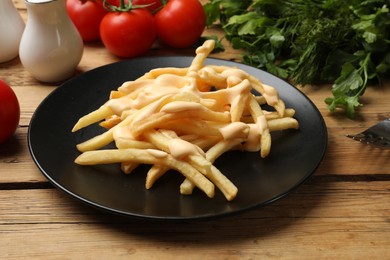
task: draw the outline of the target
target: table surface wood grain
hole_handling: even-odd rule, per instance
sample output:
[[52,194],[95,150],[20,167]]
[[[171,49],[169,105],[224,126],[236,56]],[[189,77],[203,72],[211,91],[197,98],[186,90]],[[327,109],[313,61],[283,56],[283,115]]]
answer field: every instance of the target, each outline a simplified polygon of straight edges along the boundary
[[[359,132],[381,120],[390,116],[390,81],[386,80],[380,85],[370,85],[361,101],[365,103],[354,120],[346,118],[343,113],[330,113],[323,100],[330,95],[331,85],[307,86],[300,88],[317,106],[325,120],[328,132],[328,149],[322,163],[312,178],[286,197],[270,205],[223,218],[203,221],[157,222],[119,217],[91,208],[71,198],[52,186],[35,165],[28,151],[27,132],[32,115],[41,101],[60,84],[41,84],[23,69],[20,59],[0,64],[0,77],[10,84],[18,97],[21,109],[21,120],[14,137],[0,146],[0,259],[130,259],[265,259],[385,259],[390,257],[390,150],[382,150],[364,145],[347,138],[346,134]],[[86,43],[83,57],[74,75],[120,60],[108,52],[100,42]],[[157,45],[145,55],[152,56],[177,55],[194,55],[194,48],[177,50]],[[226,51],[210,56],[240,62],[241,50],[233,50],[225,40]],[[26,21],[27,15],[23,0],[13,0],[15,5]],[[222,34],[218,28],[208,28],[204,35]]]

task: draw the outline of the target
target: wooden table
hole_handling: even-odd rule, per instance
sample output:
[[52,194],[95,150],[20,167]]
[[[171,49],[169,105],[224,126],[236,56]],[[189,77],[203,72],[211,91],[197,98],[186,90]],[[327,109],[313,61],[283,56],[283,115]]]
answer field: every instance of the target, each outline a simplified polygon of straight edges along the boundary
[[[54,188],[40,172],[29,154],[26,135],[32,114],[41,101],[59,85],[39,83],[26,72],[18,58],[0,65],[0,77],[8,82],[17,94],[21,108],[21,120],[15,136],[0,147],[0,259],[45,259],[49,258],[70,259],[149,259],[257,259],[261,258],[314,259],[322,258],[337,259],[388,259],[390,255],[390,151],[372,148],[346,138],[346,134],[359,132],[380,120],[390,116],[390,82],[386,81],[382,86],[369,86],[363,99],[364,106],[355,120],[348,119],[342,114],[331,114],[323,101],[330,93],[330,86],[315,86],[303,88],[303,92],[313,101],[322,114],[327,125],[329,137],[328,150],[322,164],[311,179],[288,196],[270,205],[240,214],[213,220],[193,222],[156,222],[144,220],[137,220],[111,215],[84,205]],[[88,43],[76,73],[81,73],[102,65],[120,60],[106,51],[101,43]],[[157,47],[146,55],[186,54],[193,55],[194,49],[178,50]],[[211,56],[225,59],[239,61],[241,52],[232,49],[225,41],[227,51]],[[23,17],[27,17],[23,0],[13,0]],[[214,34],[219,31],[210,28],[204,34]]]

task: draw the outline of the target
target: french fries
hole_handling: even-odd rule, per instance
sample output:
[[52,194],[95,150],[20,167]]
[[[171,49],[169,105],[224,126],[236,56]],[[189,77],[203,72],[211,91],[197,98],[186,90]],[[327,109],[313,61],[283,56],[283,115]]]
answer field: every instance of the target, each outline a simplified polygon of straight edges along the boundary
[[[204,65],[205,60],[214,48],[214,41],[209,40],[196,50],[196,55],[188,68],[169,67],[153,69],[137,79],[123,83],[117,90],[111,92],[108,101],[98,109],[80,118],[72,130],[74,132],[96,123],[108,130],[75,146],[82,153],[74,160],[77,164],[88,165],[120,163],[123,172],[129,174],[140,164],[152,165],[146,176],[145,188],[150,189],[161,176],[171,168],[183,174],[183,182],[180,186],[180,194],[192,194],[195,186],[211,198],[215,196],[215,185],[229,202],[238,195],[238,188],[219,170],[213,164],[222,154],[233,149],[252,152],[259,152],[261,158],[267,157],[271,151],[271,132],[299,128],[299,122],[294,118],[295,109],[287,108],[274,87],[263,84],[260,80],[240,69],[226,66]],[[101,149],[111,142],[115,143],[117,149]]]

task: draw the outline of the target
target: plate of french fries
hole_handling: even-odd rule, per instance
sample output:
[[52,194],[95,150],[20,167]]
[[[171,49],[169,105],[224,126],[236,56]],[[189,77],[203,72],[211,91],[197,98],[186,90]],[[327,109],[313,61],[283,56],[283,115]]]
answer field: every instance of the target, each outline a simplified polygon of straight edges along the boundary
[[228,215],[268,204],[286,195],[300,185],[313,174],[321,162],[326,151],[327,143],[326,125],[319,111],[307,97],[292,85],[264,71],[238,63],[209,57],[214,47],[214,41],[209,40],[197,48],[194,56],[147,57],[128,60],[106,65],[81,74],[66,82],[51,93],[38,107],[31,120],[28,135],[30,153],[38,167],[54,186],[87,204],[106,211],[126,216],[168,220],[199,219]]

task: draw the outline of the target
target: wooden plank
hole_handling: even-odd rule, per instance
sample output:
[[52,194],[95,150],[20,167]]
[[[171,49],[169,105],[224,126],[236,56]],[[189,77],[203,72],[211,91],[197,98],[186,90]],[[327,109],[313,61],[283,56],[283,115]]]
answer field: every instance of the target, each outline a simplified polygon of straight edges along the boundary
[[[42,259],[53,258],[66,259],[70,258],[83,259],[200,259],[259,259],[263,258],[304,259],[386,259],[390,254],[390,174],[387,166],[390,152],[362,145],[345,137],[347,133],[357,133],[379,121],[390,116],[389,98],[390,94],[390,80],[385,81],[382,86],[369,86],[362,100],[364,105],[355,120],[347,119],[343,113],[330,113],[323,100],[331,94],[331,85],[307,86],[301,89],[319,109],[326,122],[329,133],[329,147],[323,162],[312,179],[287,197],[266,207],[219,219],[196,222],[158,222],[130,219],[111,215],[86,206],[51,187],[35,165],[28,151],[27,140],[27,129],[33,113],[41,101],[61,83],[44,84],[37,81],[26,72],[18,58],[0,65],[0,78],[7,79],[20,99],[22,113],[20,125],[13,139],[0,146],[0,259]],[[100,42],[85,44],[85,52],[75,74],[76,75],[105,64],[121,60],[108,52]],[[157,44],[146,55],[152,56],[169,55],[194,55],[194,48],[179,50],[163,48]],[[234,50],[225,40],[226,51],[210,56],[235,61],[240,61],[240,50]],[[12,0],[26,21],[27,15],[24,0]],[[206,31],[207,35],[222,35],[217,26]]]
[[[390,150],[383,150],[364,145],[345,137],[346,130],[342,128],[333,128],[329,130],[329,141],[328,150],[323,161],[320,165],[315,174],[329,176],[363,176],[374,175],[373,178],[378,175],[389,176],[388,168],[382,166],[387,164],[390,154]],[[14,138],[0,146],[0,183],[29,182],[40,182],[47,180],[40,172],[33,161],[28,150],[27,137],[27,127],[19,127]]]
[[[292,219],[299,218],[348,218],[359,219],[366,221],[370,220],[387,222],[390,215],[390,200],[378,200],[390,196],[390,181],[354,182],[345,182],[329,181],[320,177],[314,177],[286,197],[269,206],[258,209],[252,210],[247,213],[222,219],[228,221],[225,223],[231,223],[233,219],[249,219],[288,218]],[[0,210],[1,214],[0,225],[59,222],[67,223],[111,222],[114,218],[117,222],[132,223],[135,220],[119,217],[117,218],[88,206],[54,188],[52,189],[0,190]],[[18,211],[18,215],[13,214]]]
[[17,86],[13,85],[13,89],[18,98],[21,112],[21,115],[19,125],[22,127],[28,127],[31,119],[36,109],[39,105],[55,88],[55,86],[49,86],[41,87],[25,85],[23,86]]
[[266,256],[272,258],[335,258],[384,259],[390,252],[390,228],[388,216],[390,215],[390,201],[381,199],[390,196],[390,182],[354,183],[322,182],[314,179],[300,188],[289,196],[269,206],[225,218],[195,222],[158,222],[129,219],[110,215],[85,206],[54,189],[44,190],[28,190],[0,191],[0,258],[15,259],[20,257],[33,258],[43,258],[47,256],[58,258],[76,258],[82,256],[86,259],[103,259],[109,256],[116,259],[128,257],[141,258],[152,258],[158,256],[162,259],[170,257],[185,258],[196,258],[201,255],[209,259],[253,259]]
[[14,136],[4,144],[0,145],[0,189],[2,188],[1,184],[8,183],[24,183],[29,182],[33,183],[40,182],[46,182],[46,179],[41,173],[33,161],[31,156],[29,152],[27,141],[27,127],[19,127],[16,132]]
[[379,231],[384,224],[375,222],[357,223],[353,220],[337,219],[326,222],[319,220],[312,227],[303,219],[297,226],[287,223],[283,220],[277,220],[259,221],[249,229],[240,230],[240,224],[234,228],[216,224],[196,225],[179,223],[175,225],[163,225],[150,227],[149,223],[144,223],[144,227],[131,226],[98,224],[88,225],[81,224],[70,225],[58,223],[48,224],[5,226],[0,240],[2,242],[0,256],[5,259],[155,259],[293,259],[388,259],[390,246],[388,232]]

